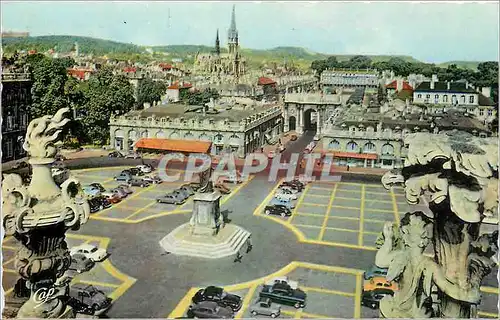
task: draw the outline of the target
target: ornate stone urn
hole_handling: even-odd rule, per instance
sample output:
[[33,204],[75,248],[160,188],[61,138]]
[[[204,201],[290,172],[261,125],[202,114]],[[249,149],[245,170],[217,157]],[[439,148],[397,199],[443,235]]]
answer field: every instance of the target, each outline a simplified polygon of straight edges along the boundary
[[3,224],[6,234],[14,236],[22,245],[16,256],[15,266],[20,276],[26,280],[31,293],[29,299],[22,305],[17,314],[17,318],[43,318],[74,317],[72,310],[67,305],[67,297],[68,285],[56,285],[56,281],[69,268],[71,260],[65,239],[65,232],[70,228],[75,230],[88,220],[90,209],[88,203],[84,198],[78,180],[69,178],[58,187],[51,175],[51,166],[57,151],[54,145],[63,127],[69,120],[63,116],[70,108],[62,108],[53,116],[48,115],[34,120],[30,122],[23,147],[29,154],[33,173],[30,185],[24,185],[21,177],[17,174],[5,174],[2,186]]
[[[389,223],[384,227],[382,243],[376,257],[376,266],[388,268],[387,280],[398,282],[400,290],[392,296],[387,296],[380,302],[380,313],[383,318],[415,318],[432,317],[455,318],[477,318],[477,305],[481,302],[480,287],[481,281],[492,269],[497,261],[498,247],[498,230],[492,234],[480,233],[481,224],[484,218],[494,216],[498,217],[498,140],[494,138],[479,138],[463,132],[452,132],[442,135],[423,133],[412,134],[404,141],[410,145],[404,167],[401,171],[391,171],[382,178],[383,185],[387,188],[396,183],[404,183],[406,199],[409,203],[416,204],[424,197],[428,201],[431,216],[418,212],[406,213],[397,227]],[[428,256],[423,253],[432,242],[432,255]]]

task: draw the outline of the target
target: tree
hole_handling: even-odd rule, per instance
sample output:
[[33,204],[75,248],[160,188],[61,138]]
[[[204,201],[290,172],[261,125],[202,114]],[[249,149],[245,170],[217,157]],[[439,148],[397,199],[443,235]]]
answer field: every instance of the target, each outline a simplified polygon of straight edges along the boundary
[[67,66],[75,62],[65,59],[53,59],[38,55],[32,58],[26,58],[32,69],[33,84],[32,85],[32,107],[29,109],[31,118],[37,118],[49,114],[55,114],[59,109],[67,106],[67,98],[65,95],[65,84],[68,79],[67,70]]
[[152,103],[161,99],[161,96],[165,94],[166,90],[166,86],[164,82],[160,81],[154,81],[150,78],[146,78],[140,82],[138,88],[137,100],[138,107],[142,107],[144,103],[148,103],[152,104]]
[[116,115],[123,114],[131,110],[135,101],[133,94],[133,87],[123,75],[113,75],[112,69],[108,67],[104,67],[89,79],[89,86],[87,96],[87,101],[84,107],[85,113],[82,117],[83,126],[90,140],[101,145],[107,142],[109,135],[109,120],[112,115]]
[[344,65],[348,68],[355,69],[366,69],[371,68],[372,62],[370,58],[365,56],[359,55],[353,57]]

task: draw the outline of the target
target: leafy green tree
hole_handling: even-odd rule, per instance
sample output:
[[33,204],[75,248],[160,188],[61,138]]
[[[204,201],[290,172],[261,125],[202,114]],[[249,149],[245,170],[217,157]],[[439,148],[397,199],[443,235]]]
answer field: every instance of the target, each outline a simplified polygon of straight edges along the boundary
[[112,114],[116,115],[123,114],[131,110],[135,102],[133,94],[133,87],[123,75],[113,75],[112,69],[108,67],[104,67],[89,79],[89,86],[87,94],[87,101],[84,107],[85,113],[82,117],[83,127],[91,142],[103,145],[106,143],[109,137],[109,120]]
[[372,62],[370,58],[366,56],[359,55],[352,57],[346,64],[345,62],[345,67],[353,69],[364,69],[371,68]]
[[140,108],[145,103],[152,103],[156,101],[160,100],[161,96],[166,93],[166,86],[164,82],[160,81],[155,81],[150,78],[146,78],[139,83],[138,90],[137,99],[137,103]]
[[67,66],[75,62],[65,59],[53,59],[35,54],[35,57],[26,59],[32,69],[33,84],[32,85],[32,106],[29,110],[32,118],[40,117],[49,114],[55,114],[59,108],[68,107],[68,101],[65,92],[65,84],[68,79],[67,70]]

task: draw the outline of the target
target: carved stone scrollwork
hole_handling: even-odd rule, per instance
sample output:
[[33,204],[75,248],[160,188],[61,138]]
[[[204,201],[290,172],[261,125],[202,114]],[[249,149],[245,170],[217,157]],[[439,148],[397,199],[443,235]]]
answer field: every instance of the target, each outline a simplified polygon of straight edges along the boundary
[[[3,224],[7,235],[12,235],[23,245],[16,254],[15,267],[21,277],[28,281],[31,294],[29,299],[22,305],[17,314],[17,318],[49,318],[74,316],[67,304],[68,285],[57,285],[56,281],[69,268],[71,260],[65,239],[65,233],[69,228],[76,229],[88,220],[90,212],[89,205],[83,194],[79,182],[71,177],[58,187],[53,180],[50,166],[53,162],[57,150],[54,145],[63,127],[69,120],[62,117],[69,109],[65,108],[60,110],[53,116],[46,116],[33,120],[29,125],[23,147],[30,155],[29,161],[32,166],[33,174],[30,185],[24,185],[20,176],[16,174],[4,175],[2,186]],[[43,291],[44,299],[40,300],[40,295]]]
[[[393,297],[385,297],[380,304],[380,312],[383,317],[393,318],[438,317],[461,318],[477,317],[477,306],[480,302],[480,285],[483,278],[490,273],[497,261],[498,245],[498,232],[480,235],[480,227],[483,219],[498,213],[498,141],[493,138],[479,138],[465,133],[455,132],[448,135],[435,135],[427,133],[412,134],[407,137],[405,143],[409,144],[408,157],[402,170],[388,172],[382,179],[382,183],[387,189],[396,184],[404,183],[406,199],[411,203],[418,203],[423,196],[427,198],[432,216],[428,217],[421,212],[407,213],[396,230],[390,225],[384,226],[383,237],[376,258],[376,264],[380,267],[388,267],[387,280],[398,282],[399,290]],[[422,255],[431,239],[434,251],[433,258]],[[403,242],[395,246],[395,232]],[[437,294],[433,295],[432,288],[436,288]],[[432,233],[427,227],[432,227]]]

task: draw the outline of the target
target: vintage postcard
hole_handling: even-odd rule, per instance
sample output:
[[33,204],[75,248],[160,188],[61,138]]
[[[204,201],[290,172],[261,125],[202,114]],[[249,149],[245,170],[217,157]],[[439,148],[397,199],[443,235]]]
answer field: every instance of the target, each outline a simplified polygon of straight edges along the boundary
[[2,147],[2,317],[7,318],[237,318],[354,318],[498,318],[498,116],[499,2],[320,2],[2,1],[1,65]]

